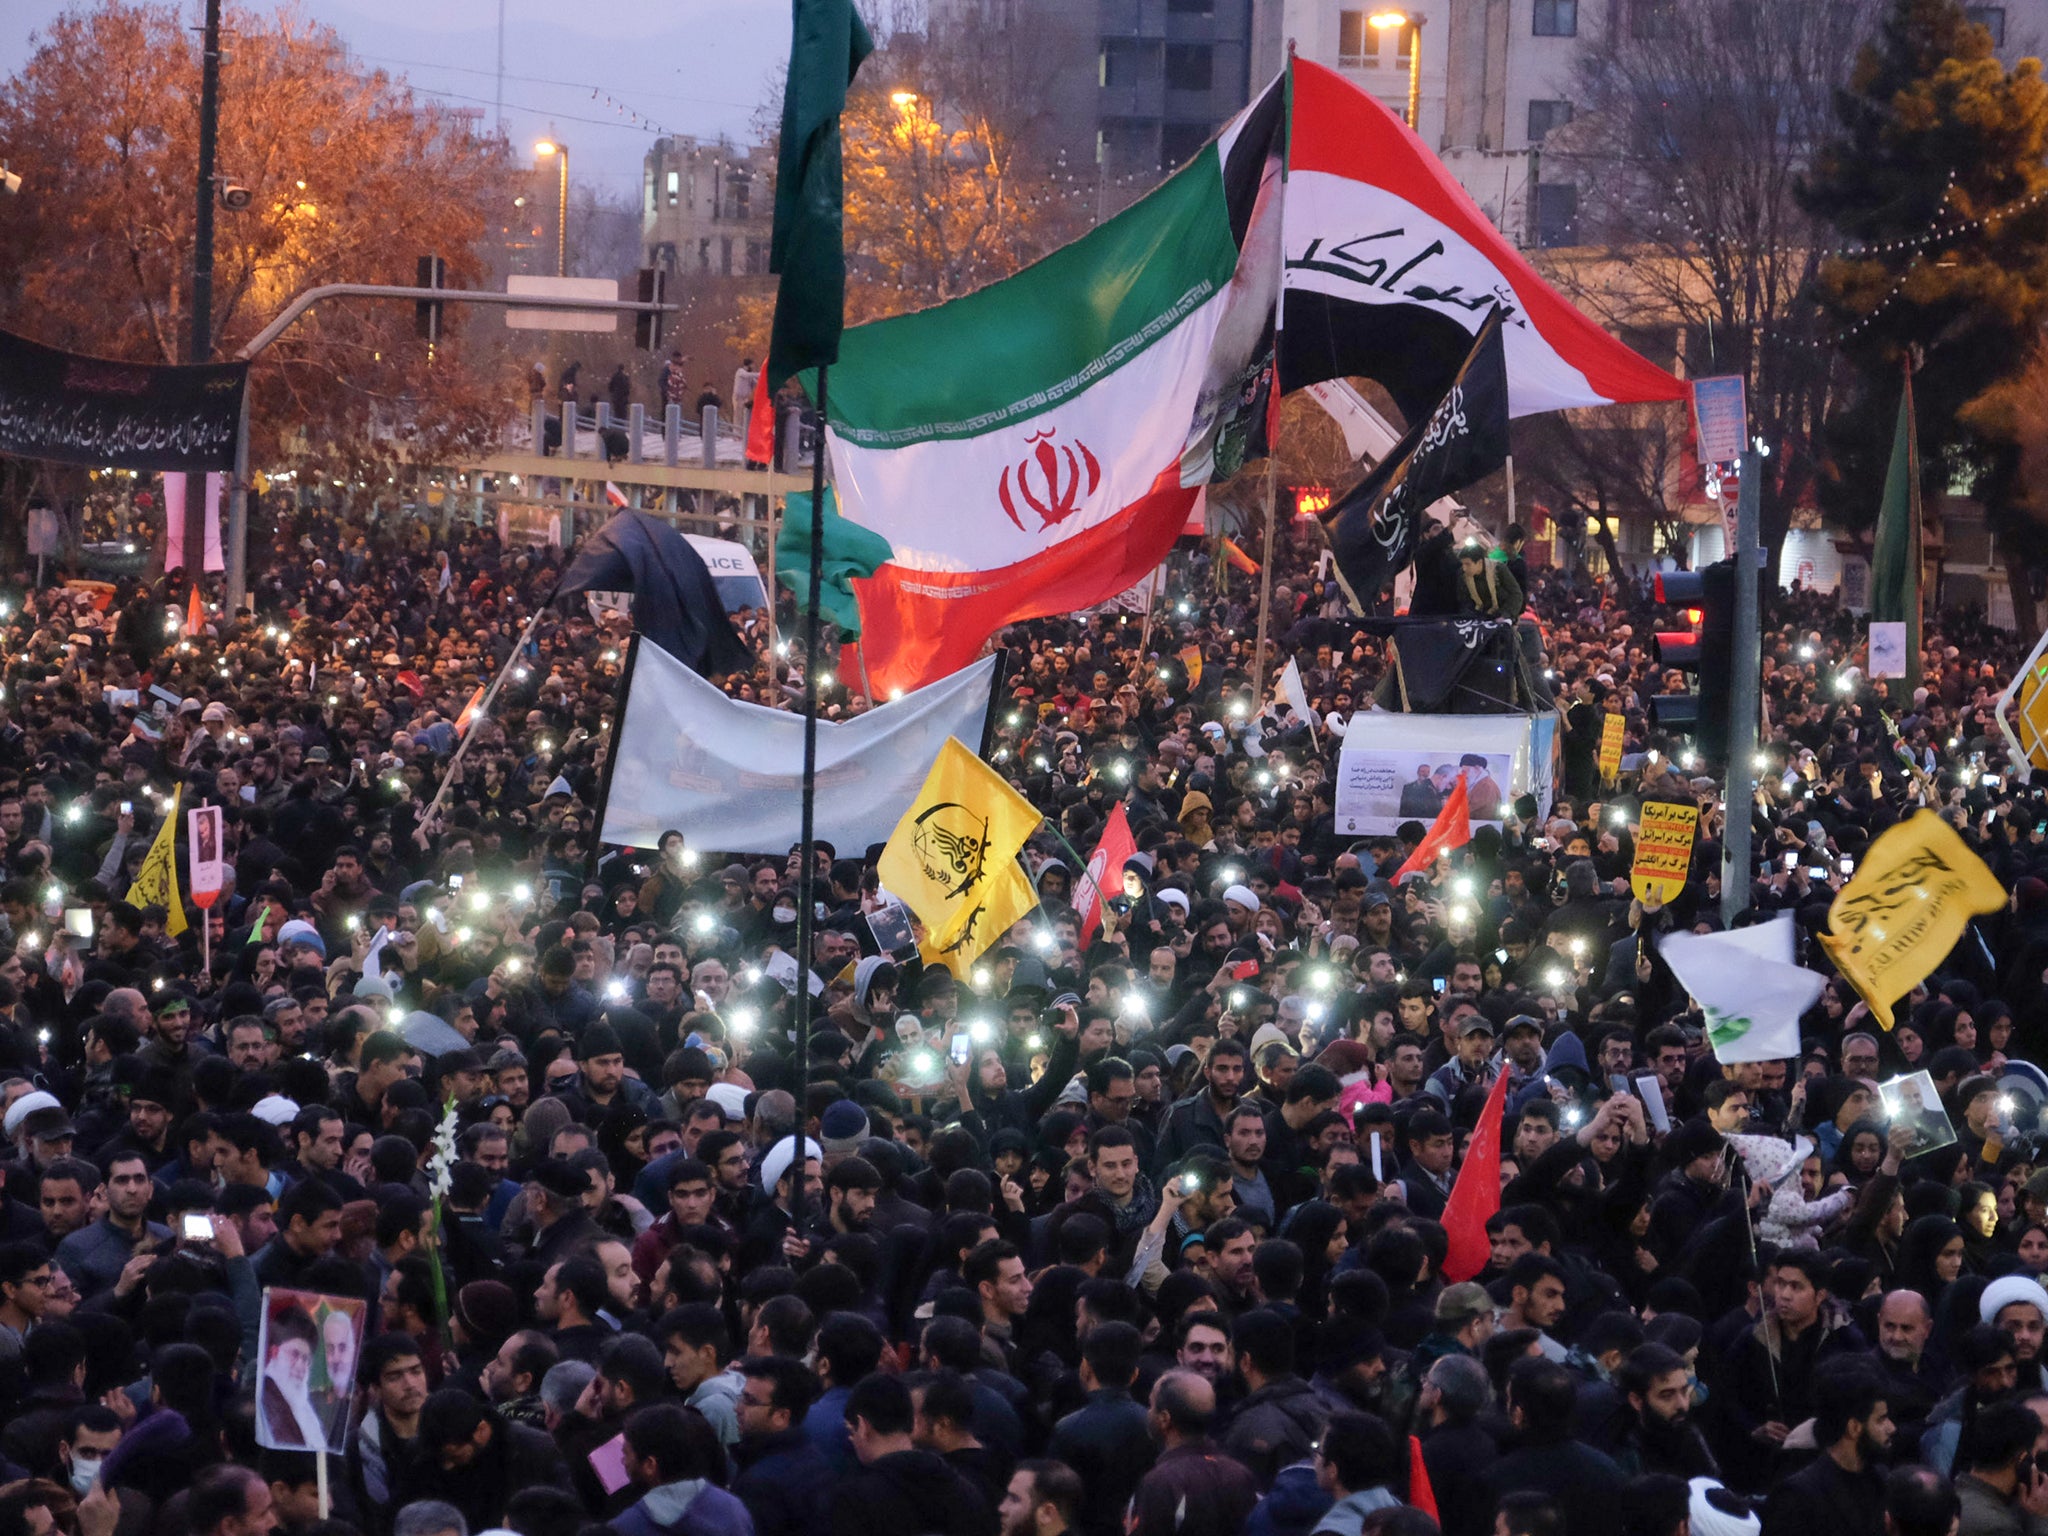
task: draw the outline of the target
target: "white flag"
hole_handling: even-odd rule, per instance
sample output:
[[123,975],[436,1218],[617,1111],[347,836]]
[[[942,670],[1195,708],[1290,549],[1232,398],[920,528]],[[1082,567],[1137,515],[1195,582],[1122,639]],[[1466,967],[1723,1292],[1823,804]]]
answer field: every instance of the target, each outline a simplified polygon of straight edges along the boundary
[[1297,659],[1290,658],[1279,679],[1281,696],[1293,709],[1297,723],[1305,723],[1314,727],[1317,722],[1309,706]]
[[[781,855],[801,838],[802,715],[732,699],[659,648],[641,639],[617,738],[618,759],[601,817],[601,841],[622,846],[656,848],[664,829],[681,830],[691,848]],[[979,752],[987,719],[996,664],[992,657],[848,720],[818,722],[816,835],[851,857],[889,838],[906,806],[916,798],[948,735]]]
[[1658,951],[1703,1011],[1714,1055],[1723,1063],[1791,1058],[1800,1054],[1799,1019],[1814,1004],[1824,986],[1824,978],[1793,963],[1794,929],[1790,913],[1769,922],[1707,935],[1674,934],[1659,941]]

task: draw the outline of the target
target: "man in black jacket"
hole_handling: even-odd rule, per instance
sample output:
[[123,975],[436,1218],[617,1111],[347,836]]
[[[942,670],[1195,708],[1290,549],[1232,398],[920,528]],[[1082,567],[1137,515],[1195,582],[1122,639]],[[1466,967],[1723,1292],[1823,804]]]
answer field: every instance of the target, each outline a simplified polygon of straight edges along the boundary
[[1774,1489],[1762,1510],[1762,1536],[1858,1536],[1885,1528],[1882,1466],[1893,1432],[1882,1379],[1863,1361],[1845,1360],[1831,1364],[1815,1378],[1814,1437],[1823,1454]]
[[508,1422],[464,1389],[445,1387],[429,1396],[420,1416],[420,1455],[400,1474],[395,1495],[398,1507],[422,1498],[445,1501],[460,1509],[473,1532],[502,1526],[506,1501],[524,1488],[543,1485],[570,1489],[569,1477],[560,1451],[546,1431]]
[[1518,1360],[1510,1371],[1507,1398],[1510,1423],[1516,1437],[1511,1447],[1485,1474],[1485,1485],[1494,1498],[1517,1492],[1537,1492],[1553,1498],[1566,1515],[1566,1529],[1574,1536],[1619,1536],[1624,1475],[1612,1459],[1570,1437],[1575,1391],[1572,1375],[1564,1366],[1539,1358]]
[[1143,1345],[1141,1333],[1129,1323],[1110,1320],[1090,1329],[1082,1345],[1081,1383],[1089,1394],[1086,1404],[1058,1420],[1048,1445],[1049,1454],[1072,1467],[1081,1478],[1084,1494],[1079,1525],[1085,1536],[1118,1536],[1129,1499],[1158,1454],[1151,1438],[1146,1407],[1134,1401],[1129,1388],[1136,1376]]
[[936,1453],[917,1449],[913,1441],[914,1407],[910,1391],[899,1377],[877,1374],[864,1377],[850,1392],[843,1412],[859,1467],[841,1481],[829,1499],[825,1529],[833,1536],[900,1536],[911,1531],[923,1536],[994,1536],[996,1515],[971,1484]]

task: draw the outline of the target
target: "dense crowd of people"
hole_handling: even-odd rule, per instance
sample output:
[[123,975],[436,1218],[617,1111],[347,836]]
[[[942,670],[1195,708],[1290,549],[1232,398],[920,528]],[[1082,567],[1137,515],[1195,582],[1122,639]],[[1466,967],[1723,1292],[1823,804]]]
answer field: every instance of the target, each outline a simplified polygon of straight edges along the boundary
[[[2009,764],[1989,710],[2019,650],[1967,614],[1931,614],[1921,689],[1865,678],[1857,622],[1826,592],[1769,596],[1751,915],[1791,911],[1813,970],[1829,901],[1872,838],[1924,805],[1951,821],[2012,893],[1880,1027],[1847,984],[1831,978],[1788,1060],[1723,1065],[1659,941],[1721,926],[1723,801],[1712,765],[1650,723],[1660,612],[1642,584],[1510,562],[1488,591],[1537,618],[1561,727],[1555,804],[1513,798],[1446,859],[1396,880],[1425,828],[1354,839],[1335,832],[1333,770],[1346,732],[1370,731],[1387,641],[1353,625],[1306,542],[1282,537],[1266,678],[1294,659],[1313,720],[1256,694],[1257,586],[1184,553],[1155,611],[1046,619],[1013,629],[991,758],[1048,817],[1024,855],[1041,904],[960,974],[876,947],[874,850],[817,848],[814,953],[798,955],[798,848],[595,846],[594,821],[622,636],[578,605],[514,648],[562,555],[305,512],[286,518],[244,611],[190,622],[181,580],[8,594],[0,750],[0,1536],[658,1536],[1730,1536],[1981,1536],[2048,1532],[2048,1171],[2027,1081],[2048,1013],[2048,805]],[[1495,1079],[1505,1073],[1500,1202],[1483,1271],[1452,1283],[1443,1215]],[[166,815],[223,806],[228,880],[209,906],[194,905],[182,831],[175,907],[135,886]],[[1691,879],[1668,903],[1630,897],[1635,810],[1646,796],[1701,808]],[[788,614],[739,616],[759,663],[728,690],[779,707],[801,692]],[[1137,846],[1099,913],[1076,910],[1077,869],[1120,802]],[[1875,1085],[1925,1070],[1954,1139],[1885,1116]],[[1608,713],[1626,721],[1621,782],[1602,782],[1598,750]],[[807,1076],[794,1062],[798,989],[811,994]],[[841,677],[827,713],[867,707]]]

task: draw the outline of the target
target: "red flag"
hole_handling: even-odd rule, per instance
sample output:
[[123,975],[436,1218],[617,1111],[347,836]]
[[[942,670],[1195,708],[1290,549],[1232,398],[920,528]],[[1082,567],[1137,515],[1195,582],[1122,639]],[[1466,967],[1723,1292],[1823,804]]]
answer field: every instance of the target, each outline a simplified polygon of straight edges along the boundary
[[1440,1272],[1452,1283],[1468,1280],[1483,1270],[1490,1257],[1490,1242],[1485,1229],[1487,1220],[1500,1210],[1501,1131],[1509,1072],[1503,1067],[1491,1088],[1440,1222],[1449,1236],[1449,1247]]
[[626,494],[614,483],[608,480],[604,484],[605,495],[608,501],[613,507],[621,510],[625,509],[630,505],[630,501]]
[[748,461],[766,464],[773,462],[775,417],[767,380],[768,368],[764,365],[757,374],[748,423],[745,454]]
[[465,733],[471,724],[484,697],[486,690],[483,685],[478,685],[471,697],[460,713],[454,726],[458,737]]
[[1081,917],[1079,947],[1085,950],[1101,923],[1103,890],[1106,886],[1113,894],[1122,891],[1122,872],[1124,864],[1137,850],[1122,803],[1118,802],[1113,807],[1102,836],[1075,888],[1074,904]]
[[1433,1519],[1440,1520],[1438,1507],[1427,1468],[1421,1441],[1417,1436],[1409,1435],[1409,1505],[1426,1513]]
[[1456,785],[1422,841],[1393,877],[1396,882],[1410,873],[1428,869],[1441,854],[1469,843],[1471,836],[1468,793],[1465,774],[1461,772]]
[[1256,576],[1261,568],[1258,562],[1254,560],[1232,539],[1225,537],[1222,542],[1222,550],[1229,563],[1248,576]]
[[204,622],[203,607],[196,583],[191,589],[186,620],[185,633],[188,638],[194,638],[201,634]]

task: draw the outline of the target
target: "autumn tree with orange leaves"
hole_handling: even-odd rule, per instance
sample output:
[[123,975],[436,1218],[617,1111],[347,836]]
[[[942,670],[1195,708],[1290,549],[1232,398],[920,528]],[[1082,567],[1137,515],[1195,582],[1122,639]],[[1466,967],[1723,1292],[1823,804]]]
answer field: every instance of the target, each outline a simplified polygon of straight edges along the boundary
[[[418,254],[442,255],[450,287],[491,285],[490,250],[512,211],[514,169],[501,141],[477,137],[472,120],[416,98],[406,86],[352,62],[335,33],[293,14],[230,10],[225,19],[218,163],[220,179],[251,191],[248,209],[216,212],[213,357],[229,357],[303,288],[334,282],[413,283]],[[189,328],[200,66],[197,37],[176,5],[103,2],[64,14],[40,37],[26,66],[0,87],[0,148],[25,185],[0,213],[0,325],[59,347],[132,361],[183,362]],[[345,300],[319,305],[264,354],[252,373],[252,464],[259,469],[286,466],[379,484],[403,449],[426,463],[485,439],[504,423],[518,387],[508,348],[453,307],[434,356],[415,335],[412,306],[391,301]]]

